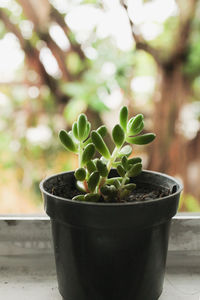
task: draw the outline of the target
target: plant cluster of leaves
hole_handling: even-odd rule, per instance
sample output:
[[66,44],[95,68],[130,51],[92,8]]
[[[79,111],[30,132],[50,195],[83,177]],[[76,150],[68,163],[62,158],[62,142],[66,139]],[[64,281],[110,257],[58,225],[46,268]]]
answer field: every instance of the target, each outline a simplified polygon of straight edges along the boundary
[[[119,124],[115,125],[112,131],[112,137],[115,147],[111,154],[103,139],[107,132],[107,127],[103,125],[90,133],[91,129],[91,125],[85,114],[80,114],[77,121],[72,125],[72,131],[68,132],[62,129],[59,134],[59,138],[66,149],[79,155],[79,167],[75,172],[78,188],[86,193],[74,197],[73,200],[98,202],[98,201],[113,202],[119,202],[126,198],[136,186],[134,183],[130,183],[130,179],[138,175],[142,170],[142,163],[140,157],[128,158],[132,152],[132,147],[129,145],[123,145],[126,143],[142,145],[147,144],[154,140],[156,134],[150,133],[139,135],[144,127],[144,118],[142,114],[137,115],[128,120],[128,108],[125,106],[120,109]],[[108,178],[111,168],[116,168],[120,177]],[[96,151],[97,151],[102,155],[100,159],[96,158],[93,158]]]

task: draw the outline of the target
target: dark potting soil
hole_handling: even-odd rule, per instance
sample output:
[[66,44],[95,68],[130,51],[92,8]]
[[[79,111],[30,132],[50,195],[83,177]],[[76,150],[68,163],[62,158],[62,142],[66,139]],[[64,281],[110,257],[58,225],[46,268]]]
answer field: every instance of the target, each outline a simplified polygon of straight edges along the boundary
[[146,201],[161,198],[167,196],[170,194],[170,190],[166,188],[163,188],[152,185],[145,183],[144,185],[140,183],[137,183],[136,189],[134,189],[127,199],[126,203],[127,202],[142,201]]
[[[137,186],[127,198],[128,199],[123,199],[119,202],[134,202],[147,201],[167,196],[170,194],[170,190],[167,188],[162,187],[158,187],[158,186],[146,183],[137,183]],[[82,193],[73,185],[69,185],[65,184],[67,185],[62,185],[54,187],[51,191],[52,194],[63,198],[70,199],[77,195],[79,195]],[[101,198],[99,202],[104,202],[103,198]],[[117,201],[113,201],[111,202],[115,202]]]

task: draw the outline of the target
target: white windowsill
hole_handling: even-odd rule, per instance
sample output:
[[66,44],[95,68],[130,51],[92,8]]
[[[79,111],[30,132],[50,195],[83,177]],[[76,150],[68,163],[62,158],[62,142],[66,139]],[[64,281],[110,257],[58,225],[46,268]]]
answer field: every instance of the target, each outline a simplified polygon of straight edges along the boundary
[[[26,300],[62,300],[57,289],[57,284],[51,238],[50,226],[50,222],[48,217],[44,215],[0,215],[0,294],[2,299],[11,300],[15,299]],[[158,300],[200,300],[200,289],[199,285],[200,279],[200,213],[181,213],[174,217],[172,223],[167,264],[167,269],[163,293]]]

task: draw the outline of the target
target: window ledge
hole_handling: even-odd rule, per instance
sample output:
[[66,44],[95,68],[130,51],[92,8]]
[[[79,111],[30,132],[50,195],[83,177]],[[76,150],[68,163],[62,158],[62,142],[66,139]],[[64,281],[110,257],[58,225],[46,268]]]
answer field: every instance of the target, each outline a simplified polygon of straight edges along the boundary
[[[37,300],[57,300],[62,298],[58,294],[53,253],[51,241],[50,223],[49,218],[43,215],[7,216],[0,215],[0,287],[2,299],[11,300],[16,293],[18,299],[27,300],[34,300],[37,292]],[[199,285],[200,277],[200,214],[187,214],[179,214],[173,218],[172,223],[167,264],[167,269],[163,293],[159,300],[200,300],[200,289]]]

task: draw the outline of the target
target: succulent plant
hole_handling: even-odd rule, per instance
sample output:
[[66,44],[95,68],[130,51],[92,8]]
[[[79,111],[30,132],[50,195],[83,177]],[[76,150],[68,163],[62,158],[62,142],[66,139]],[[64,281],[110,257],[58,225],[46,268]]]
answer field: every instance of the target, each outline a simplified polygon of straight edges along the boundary
[[[125,105],[120,109],[119,124],[115,125],[112,131],[112,137],[115,147],[111,154],[103,138],[107,134],[107,129],[104,125],[91,132],[91,125],[85,114],[80,114],[77,121],[72,125],[72,131],[68,132],[62,129],[59,134],[59,138],[66,149],[77,154],[79,158],[79,167],[74,173],[76,180],[78,189],[83,193],[75,197],[71,200],[99,202],[97,201],[112,202],[121,202],[129,195],[136,186],[134,183],[131,183],[130,179],[138,175],[142,170],[142,161],[140,157],[129,158],[132,152],[132,148],[130,144],[144,145],[153,141],[156,134],[150,133],[139,135],[142,131],[144,127],[144,118],[142,114],[137,115],[128,120],[128,109]],[[111,168],[116,168],[117,172],[120,176],[111,178],[108,177]],[[101,154],[101,158],[94,158],[95,152],[97,151]]]

